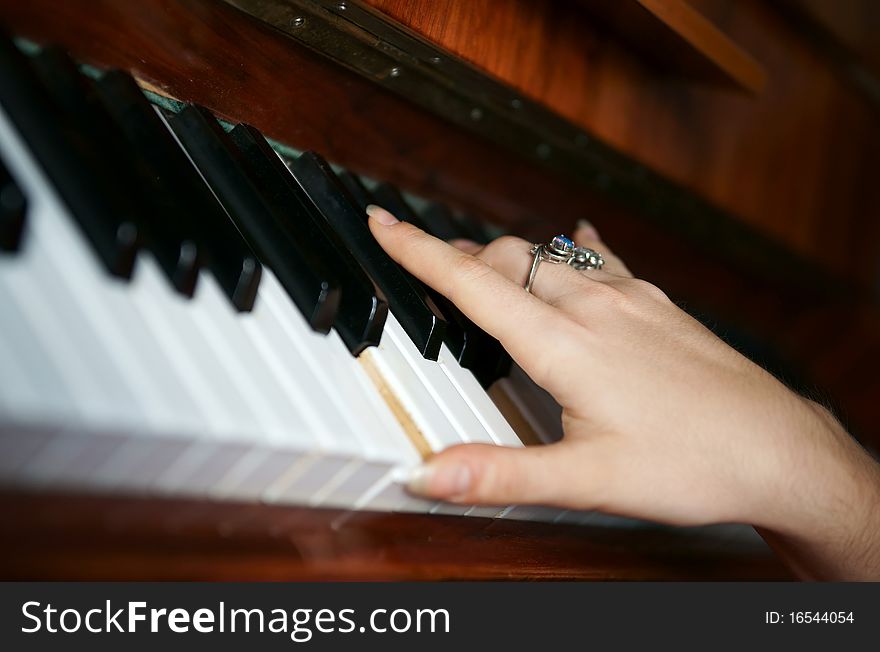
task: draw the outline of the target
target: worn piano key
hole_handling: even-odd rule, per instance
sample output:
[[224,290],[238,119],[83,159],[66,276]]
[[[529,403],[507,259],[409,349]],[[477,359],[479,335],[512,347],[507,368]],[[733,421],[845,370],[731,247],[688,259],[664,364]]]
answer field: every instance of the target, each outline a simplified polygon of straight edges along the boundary
[[[395,357],[406,361],[453,426],[453,431],[462,442],[493,443],[518,447],[522,444],[504,418],[469,372],[460,366],[445,345],[441,347],[438,365],[418,356],[413,347],[407,345],[405,334],[397,320],[390,318],[386,327],[388,338],[379,349],[380,357]],[[405,391],[401,388],[413,383],[398,375],[394,383],[394,391]],[[444,446],[454,443],[445,434],[441,439]]]
[[414,344],[426,359],[436,360],[445,334],[446,323],[433,303],[420,285],[413,283],[412,279],[382,250],[370,232],[365,219],[351,202],[350,197],[329,166],[320,156],[308,151],[292,162],[290,168],[298,184],[339,235],[348,248],[387,297],[391,310],[396,316]]
[[[470,320],[449,300],[435,291],[428,289],[430,295],[450,325],[445,342],[460,364],[471,371],[480,381],[484,387],[488,387],[504,374],[509,365],[509,357],[497,340],[489,335]],[[400,219],[408,222],[438,237],[425,221],[405,199],[397,188],[387,183],[381,183],[371,192],[375,202],[393,213]]]
[[[414,421],[414,425],[430,450],[437,450],[464,441],[504,444],[514,446],[522,445],[515,434],[471,374],[462,368],[446,344],[442,344],[438,353],[439,365],[423,359],[409,340],[392,305],[392,313],[386,324],[386,331],[378,350],[369,351],[368,364],[373,365],[390,386]],[[362,196],[363,201],[372,201],[370,194],[364,189]],[[358,183],[357,177],[350,175],[349,180]],[[469,392],[479,396],[470,397]]]
[[131,276],[138,245],[138,227],[132,216],[117,204],[104,179],[94,173],[94,148],[87,138],[55,103],[32,69],[30,63],[8,38],[0,36],[0,104],[36,156],[63,200],[73,214],[97,255],[109,273],[124,278]]
[[336,317],[340,299],[339,283],[329,266],[305,251],[311,244],[293,241],[279,226],[245,171],[240,155],[220,125],[206,109],[191,104],[170,119],[171,125],[212,188],[242,232],[255,248],[265,263],[271,266],[279,280],[315,330],[322,332],[328,332]]
[[240,124],[231,130],[230,137],[240,151],[252,181],[278,223],[291,239],[308,244],[306,250],[332,264],[342,292],[338,314],[334,326],[352,353],[356,356],[367,347],[378,345],[388,311],[388,305],[383,294],[379,291],[360,266],[347,251],[327,222],[320,215],[296,183],[282,160],[260,133],[251,126]]
[[17,250],[20,244],[24,228],[27,203],[24,193],[7,168],[4,162],[0,158],[0,250],[11,251]]

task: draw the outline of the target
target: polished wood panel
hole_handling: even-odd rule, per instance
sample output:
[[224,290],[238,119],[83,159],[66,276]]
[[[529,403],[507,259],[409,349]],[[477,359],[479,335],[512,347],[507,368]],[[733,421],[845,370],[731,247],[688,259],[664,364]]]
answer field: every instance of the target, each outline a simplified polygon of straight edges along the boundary
[[880,127],[875,112],[813,45],[777,14],[773,3],[756,0],[693,0],[689,2],[767,69],[766,89],[756,97],[710,85],[690,83],[662,75],[614,33],[607,33],[579,3],[478,0],[466,2],[411,2],[407,0],[367,0],[372,6],[570,119],[610,144],[698,193],[814,260],[818,271],[829,268],[870,288],[876,283],[880,237],[880,188],[873,180],[873,163],[880,148]]
[[0,512],[6,525],[0,538],[0,575],[3,579],[282,580],[585,579],[785,579],[790,576],[767,548],[664,530],[616,530],[459,517],[407,515],[216,503],[200,501],[13,493],[0,493]]
[[577,0],[594,20],[613,31],[614,35],[641,54],[644,61],[661,68],[670,75],[718,83],[726,83],[753,93],[761,92],[766,82],[766,73],[758,62],[684,0]]

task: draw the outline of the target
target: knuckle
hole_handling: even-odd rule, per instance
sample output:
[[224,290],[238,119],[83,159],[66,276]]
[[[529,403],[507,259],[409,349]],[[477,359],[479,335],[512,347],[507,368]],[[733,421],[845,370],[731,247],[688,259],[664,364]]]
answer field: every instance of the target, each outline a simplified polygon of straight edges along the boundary
[[529,243],[518,237],[510,235],[502,235],[491,242],[486,246],[489,248],[498,249],[505,252],[512,251],[518,251],[524,248],[529,249]]
[[457,262],[456,267],[457,276],[464,282],[473,282],[481,279],[491,272],[491,267],[483,261],[478,258],[467,255],[462,255]]
[[492,241],[480,252],[479,257],[491,265],[495,265],[502,261],[511,259],[512,257],[520,255],[527,255],[529,250],[529,245],[526,241],[514,236],[508,235],[504,235],[499,237]]
[[472,460],[471,471],[473,475],[473,483],[469,494],[465,497],[467,501],[479,503],[504,503],[519,502],[524,494],[528,496],[530,475],[524,465],[523,451],[505,451],[503,455],[492,455]]
[[584,291],[592,301],[598,302],[604,304],[606,308],[622,307],[626,300],[626,295],[618,288],[610,283],[604,282],[594,282],[585,286]]
[[653,300],[663,302],[669,302],[669,299],[665,292],[650,282],[639,279],[633,279],[631,282],[634,288],[643,295]]

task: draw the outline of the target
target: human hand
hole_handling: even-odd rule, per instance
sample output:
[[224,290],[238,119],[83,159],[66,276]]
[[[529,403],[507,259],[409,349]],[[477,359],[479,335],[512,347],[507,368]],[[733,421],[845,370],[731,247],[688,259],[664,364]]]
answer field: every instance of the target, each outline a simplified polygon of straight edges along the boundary
[[[434,456],[414,474],[410,489],[432,497],[467,504],[550,504],[572,509],[593,510],[681,525],[735,522],[750,523],[771,533],[768,540],[782,546],[809,536],[812,546],[797,545],[802,566],[816,569],[815,556],[836,544],[842,527],[849,532],[867,522],[878,528],[878,514],[865,506],[866,487],[880,506],[878,467],[823,408],[795,393],[726,344],[675,305],[655,286],[635,278],[587,225],[574,234],[577,243],[600,251],[607,261],[603,270],[578,271],[566,265],[541,264],[530,295],[522,289],[532,260],[528,241],[504,236],[484,247],[468,242],[444,243],[376,208],[370,208],[370,228],[381,245],[403,267],[454,302],[473,321],[501,342],[519,366],[562,405],[564,439],[553,445],[516,449],[472,444],[453,447]],[[828,533],[816,542],[816,531]]]

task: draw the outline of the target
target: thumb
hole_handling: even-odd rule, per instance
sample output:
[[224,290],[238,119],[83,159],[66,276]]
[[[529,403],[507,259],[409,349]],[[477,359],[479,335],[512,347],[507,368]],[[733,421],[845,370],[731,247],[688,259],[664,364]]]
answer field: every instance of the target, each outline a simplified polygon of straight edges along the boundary
[[601,482],[598,471],[603,467],[593,454],[595,447],[586,442],[573,443],[561,442],[551,445],[520,448],[478,444],[458,445],[442,451],[414,470],[407,484],[408,490],[416,494],[457,503],[498,505],[521,504],[544,504],[583,509],[593,508]]

